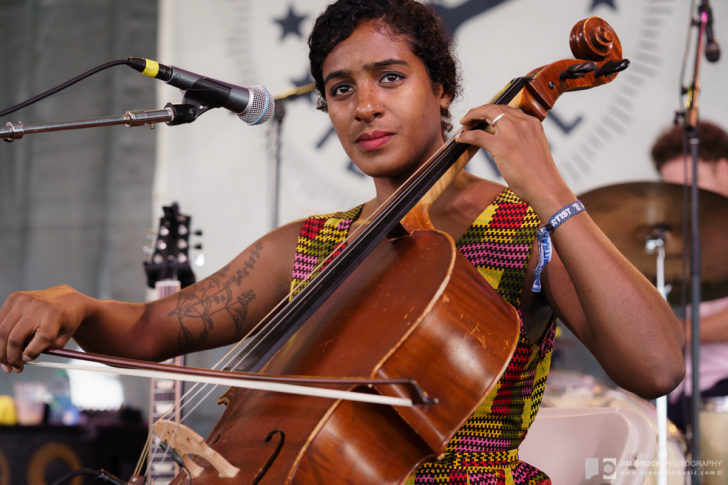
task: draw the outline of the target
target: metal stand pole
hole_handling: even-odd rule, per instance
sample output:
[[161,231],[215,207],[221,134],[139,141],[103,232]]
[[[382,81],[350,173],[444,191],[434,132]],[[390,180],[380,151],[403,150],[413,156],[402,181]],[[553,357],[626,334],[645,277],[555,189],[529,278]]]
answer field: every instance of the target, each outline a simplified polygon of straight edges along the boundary
[[[667,485],[667,396],[661,396],[656,399],[657,432],[658,436],[657,453],[658,472],[657,481],[657,485]],[[665,265],[665,234],[663,229],[657,229],[657,232],[647,239],[646,244],[646,248],[648,252],[656,252],[656,286],[663,298],[667,299],[667,293],[665,283],[664,269]]]
[[124,125],[131,127],[149,124],[153,127],[157,123],[179,124],[193,121],[196,116],[195,107],[186,104],[178,105],[169,104],[160,110],[142,111],[128,111],[119,116],[111,116],[85,120],[56,122],[26,126],[20,121],[15,123],[7,122],[4,127],[0,127],[0,139],[10,142],[21,138],[25,135],[46,132],[115,125]]

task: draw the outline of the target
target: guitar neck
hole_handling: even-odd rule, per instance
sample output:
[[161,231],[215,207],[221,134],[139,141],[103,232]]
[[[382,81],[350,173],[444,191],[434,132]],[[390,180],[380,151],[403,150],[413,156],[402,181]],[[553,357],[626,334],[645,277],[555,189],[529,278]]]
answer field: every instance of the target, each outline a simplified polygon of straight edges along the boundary
[[[190,216],[180,213],[177,202],[163,208],[163,215],[160,219],[157,236],[153,247],[148,247],[149,259],[143,262],[147,280],[147,286],[155,289],[156,299],[164,298],[195,282],[195,276],[190,266],[189,256],[190,242]],[[154,424],[161,419],[178,423],[182,420],[181,404],[183,387],[181,381],[162,379],[151,379],[149,412],[150,430],[154,429]],[[177,463],[160,445],[160,438],[152,433],[152,440],[147,465],[147,483],[151,485],[167,485],[179,472]],[[164,362],[169,364],[184,365],[185,358],[181,356]],[[202,245],[196,244],[194,249],[200,249]],[[195,231],[194,235],[201,235],[201,231]]]
[[[180,405],[182,396],[182,382],[177,380],[157,379],[152,379],[150,394],[150,430],[156,421],[163,418],[178,423],[182,418]],[[169,454],[160,450],[158,437],[154,434],[152,443],[153,447],[149,457],[149,471],[148,476],[150,485],[159,485],[168,483],[178,474],[178,467]],[[155,289],[157,299],[176,293],[181,289],[181,284],[178,280],[168,279],[156,282]],[[165,363],[180,365],[184,365],[184,356],[179,356],[172,359],[168,359]]]
[[155,287],[156,298],[160,299],[180,291],[181,287],[181,282],[176,279],[164,279],[156,282]]

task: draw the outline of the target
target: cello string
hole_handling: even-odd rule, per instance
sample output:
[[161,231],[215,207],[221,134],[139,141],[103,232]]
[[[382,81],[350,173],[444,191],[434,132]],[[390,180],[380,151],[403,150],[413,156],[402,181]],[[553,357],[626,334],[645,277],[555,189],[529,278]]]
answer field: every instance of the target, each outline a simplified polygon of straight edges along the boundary
[[[258,322],[249,333],[246,334],[223,358],[219,360],[217,365],[222,363],[226,358],[228,362],[231,362],[243,352],[247,351],[251,346],[254,348],[259,345],[260,340],[256,341],[253,338],[247,339],[259,326],[262,331],[267,331],[267,328],[271,326],[275,327],[279,323],[275,321],[265,322],[265,319]],[[302,285],[311,283],[313,277],[312,276],[316,271],[319,271],[323,263],[320,263],[309,276],[312,278],[307,278],[298,285]],[[352,231],[343,243],[337,246],[337,249],[339,249],[353,239],[354,234],[358,235],[360,231]],[[290,300],[293,289],[289,292],[288,297],[281,300],[268,315],[270,315],[286,302],[287,299]],[[370,219],[368,218],[363,220],[367,223]],[[380,207],[387,204],[386,200]],[[266,323],[266,326],[261,327],[262,323]],[[427,161],[422,165],[427,165]],[[296,286],[296,288],[300,288],[300,286]],[[267,325],[267,323],[271,323],[271,325]],[[411,176],[407,179],[410,180]]]
[[[323,259],[324,262],[318,264],[306,279],[297,284],[294,288],[289,291],[288,296],[283,298],[264,318],[254,325],[253,329],[249,332],[228,352],[217,362],[216,367],[225,361],[229,364],[237,359],[241,363],[244,353],[256,348],[262,343],[262,339],[258,338],[261,334],[266,335],[270,335],[274,328],[282,324],[281,319],[268,321],[266,319],[275,312],[288,301],[292,300],[292,294],[303,285],[316,284],[316,281],[323,271],[321,269],[333,252],[328,257]],[[355,240],[364,229],[360,231],[352,230],[345,240],[334,249],[334,252],[341,249],[345,245]],[[377,214],[382,207],[386,206],[392,197],[389,197],[385,202],[378,207],[372,215]],[[425,166],[429,164],[431,157],[422,165]],[[363,222],[369,222],[372,218],[366,217]],[[249,336],[257,330],[259,331],[252,337]],[[356,229],[365,227],[364,225],[360,225]],[[413,175],[418,174],[419,168]],[[441,152],[439,149],[435,155]],[[408,181],[412,179],[411,175],[408,179]],[[518,92],[523,90],[519,87]],[[444,145],[449,145],[449,141]],[[395,191],[394,196],[399,191]]]
[[[282,299],[240,340],[220,359],[215,364],[212,368],[226,367],[234,369],[253,351],[262,343],[264,338],[272,333],[283,322],[274,320],[267,322],[270,317],[292,299],[292,295],[304,286],[310,284],[316,284],[316,278],[321,274],[324,264],[331,259],[331,255],[341,251],[364,232],[367,226],[398,198],[403,197],[406,191],[398,189],[387,197],[372,213],[365,218],[348,233],[346,239],[332,250],[329,255],[321,260],[303,281],[298,283],[290,289],[288,294]],[[427,173],[429,167],[436,165],[441,155],[458,142],[454,141],[457,135],[466,129],[463,127],[458,130],[432,155],[416,170],[410,175],[401,187],[406,187],[418,177],[424,177],[423,173]],[[205,393],[205,384],[195,384],[189,391],[185,392],[181,399],[181,408],[183,409],[193,406],[186,413],[185,417],[191,414],[213,390],[216,386],[211,386]],[[204,396],[201,400],[196,397],[204,392]],[[255,338],[249,336],[257,330]]]
[[[401,191],[395,191],[369,215],[365,218],[348,233],[346,239],[332,250],[327,257],[323,258],[305,279],[292,287],[287,296],[277,303],[259,323],[239,341],[220,359],[214,364],[212,368],[228,367],[234,369],[251,351],[255,350],[266,335],[270,335],[282,322],[273,320],[267,325],[261,326],[270,317],[289,301],[295,293],[305,285],[315,284],[316,277],[320,275],[324,264],[335,254],[347,246],[363,232],[372,219],[382,212],[384,208],[392,204],[397,197],[401,197]],[[181,397],[180,409],[186,411],[180,421],[184,422],[188,416],[192,414],[213,391],[217,387],[214,385],[197,383]],[[455,143],[454,139],[463,129],[461,128],[434,154],[423,163],[422,167],[411,174],[403,186],[405,186],[421,174],[424,169],[437,162],[437,156]],[[258,330],[258,338],[246,338]],[[154,445],[155,450],[161,448],[161,440]],[[170,423],[164,422],[164,430]],[[201,398],[197,397],[201,394],[205,395]],[[171,433],[176,433],[176,427]],[[150,442],[152,432],[150,429]]]
[[[399,190],[389,195],[378,207],[349,233],[344,241],[338,245],[314,267],[307,277],[290,290],[288,294],[282,299],[232,348],[215,364],[219,366],[229,367],[233,369],[257,348],[267,336],[271,335],[282,323],[279,321],[273,320],[266,322],[276,312],[292,299],[292,295],[305,286],[311,284],[316,284],[316,277],[321,274],[323,266],[332,259],[331,255],[343,250],[362,233],[375,217],[395,200],[402,196]],[[416,171],[411,174],[403,185],[403,187],[420,175],[423,170],[434,163],[442,152],[456,143],[454,139],[463,129],[461,128],[434,154]],[[254,336],[250,335],[256,332]]]
[[[224,367],[235,369],[248,355],[258,347],[264,338],[272,333],[281,323],[274,320],[259,329],[263,323],[291,299],[291,295],[303,286],[309,284],[315,284],[315,278],[321,274],[321,269],[331,256],[348,245],[364,231],[366,227],[379,212],[385,207],[392,204],[392,201],[401,196],[401,191],[395,191],[367,217],[348,234],[345,240],[334,248],[331,253],[318,264],[305,279],[292,288],[286,297],[277,303],[271,311],[244,337],[220,359],[214,364],[213,369]],[[464,129],[461,128],[434,154],[422,165],[421,169],[412,173],[405,184],[421,175],[422,170],[437,161],[437,157],[446,149],[456,143],[454,139]],[[193,405],[192,411],[198,407],[202,400],[193,398],[202,392],[204,388],[196,389],[203,384],[195,384],[192,389],[182,396],[182,408]],[[256,338],[245,338],[257,330]],[[202,399],[210,395],[215,386],[212,387]]]
[[[332,252],[317,265],[307,277],[292,288],[286,297],[277,303],[274,307],[246,336],[258,329],[261,340],[252,339],[244,337],[220,359],[215,364],[212,368],[228,367],[234,369],[251,352],[256,349],[263,337],[274,331],[280,323],[275,321],[270,325],[260,328],[260,323],[264,322],[290,300],[292,295],[303,286],[310,283],[320,272],[322,267],[332,254],[335,254],[357,237],[371,221],[372,217],[380,211],[382,207],[391,204],[398,194],[396,192],[388,197],[380,206],[376,208],[373,214],[363,219],[361,224],[352,229],[345,240],[334,248]],[[180,409],[185,411],[183,420],[192,413],[217,386],[212,386],[205,392],[205,384],[195,384],[192,388],[184,393],[181,399]],[[434,160],[437,154],[427,160],[423,166]],[[447,142],[446,146],[454,143],[454,136]],[[410,179],[416,178],[418,172],[411,174]],[[204,393],[203,398],[198,397]]]

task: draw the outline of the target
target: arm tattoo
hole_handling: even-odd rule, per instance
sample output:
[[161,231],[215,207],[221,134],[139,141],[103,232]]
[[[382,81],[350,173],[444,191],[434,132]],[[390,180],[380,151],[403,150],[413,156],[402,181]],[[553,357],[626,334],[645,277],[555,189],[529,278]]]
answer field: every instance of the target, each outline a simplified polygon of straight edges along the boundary
[[[178,317],[180,328],[178,339],[183,350],[187,351],[204,342],[214,325],[214,318],[221,313],[226,314],[231,319],[235,327],[235,334],[241,336],[248,312],[250,303],[257,297],[254,289],[244,289],[243,284],[259,260],[263,243],[259,242],[249,250],[249,254],[242,267],[233,272],[230,265],[224,267],[198,284],[190,287],[178,293],[177,306],[169,315]],[[190,329],[194,327],[200,327],[199,333],[196,337]],[[202,325],[194,325],[200,321]]]

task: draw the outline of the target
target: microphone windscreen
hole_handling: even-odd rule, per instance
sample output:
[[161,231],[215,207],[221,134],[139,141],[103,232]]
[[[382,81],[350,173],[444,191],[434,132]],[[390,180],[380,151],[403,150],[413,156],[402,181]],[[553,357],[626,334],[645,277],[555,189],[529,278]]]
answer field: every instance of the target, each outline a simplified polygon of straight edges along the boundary
[[242,121],[250,125],[255,125],[263,123],[269,120],[272,116],[274,111],[275,105],[273,98],[267,89],[262,86],[252,86],[248,87],[250,98],[244,111],[238,115]]

